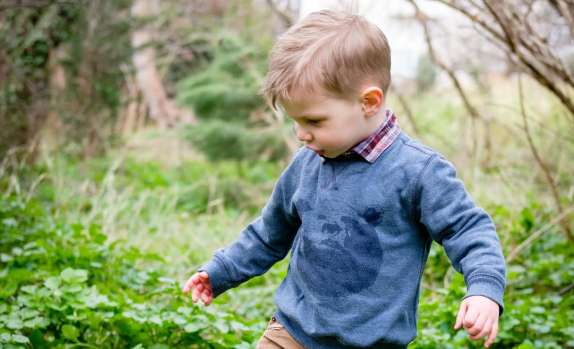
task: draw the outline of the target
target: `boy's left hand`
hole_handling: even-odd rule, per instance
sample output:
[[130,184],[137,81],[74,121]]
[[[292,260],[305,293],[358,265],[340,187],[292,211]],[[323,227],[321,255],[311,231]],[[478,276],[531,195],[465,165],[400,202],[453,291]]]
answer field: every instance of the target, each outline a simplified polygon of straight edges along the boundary
[[495,301],[483,296],[471,296],[462,301],[457,317],[454,329],[457,330],[464,326],[467,332],[470,336],[469,339],[474,340],[478,340],[484,338],[488,333],[488,338],[484,345],[485,347],[489,347],[494,341],[498,332],[499,306]]

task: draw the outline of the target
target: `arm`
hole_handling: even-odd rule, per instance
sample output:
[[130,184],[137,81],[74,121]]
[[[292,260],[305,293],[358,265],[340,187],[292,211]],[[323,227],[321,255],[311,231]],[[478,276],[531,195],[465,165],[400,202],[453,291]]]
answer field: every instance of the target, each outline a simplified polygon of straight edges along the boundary
[[290,249],[301,222],[291,199],[296,188],[295,183],[298,171],[293,170],[295,166],[293,162],[282,175],[276,185],[269,201],[262,211],[262,215],[246,227],[239,235],[236,241],[224,248],[216,250],[211,260],[197,272],[205,271],[208,275],[208,283],[214,298],[231,288],[237,286],[253,277],[264,274],[273,265],[284,258]]
[[475,206],[474,202],[465,189],[461,181],[456,178],[456,171],[450,163],[439,156],[433,156],[429,160],[420,175],[417,187],[418,200],[416,200],[415,215],[424,226],[435,241],[443,246],[455,270],[463,275],[467,286],[467,294],[463,299],[478,295],[490,298],[500,306],[500,315],[504,311],[503,298],[505,287],[505,262],[502,252],[500,241],[491,218],[482,208]]
[[489,215],[481,208],[476,206],[460,180],[456,179],[456,172],[453,166],[442,157],[435,155],[429,159],[418,179],[414,212],[417,219],[424,226],[435,241],[443,246],[455,270],[463,274],[467,288],[467,293],[463,299],[456,321],[455,330],[464,326],[471,340],[478,340],[490,334],[484,345],[488,347],[496,338],[498,330],[498,317],[504,312],[503,297],[505,289],[505,262],[499,238]]

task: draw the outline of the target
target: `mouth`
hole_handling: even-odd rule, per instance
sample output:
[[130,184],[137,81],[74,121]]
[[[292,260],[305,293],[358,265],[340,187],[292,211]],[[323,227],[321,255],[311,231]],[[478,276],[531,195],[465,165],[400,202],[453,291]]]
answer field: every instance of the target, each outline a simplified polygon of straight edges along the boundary
[[307,146],[304,146],[307,148],[314,151],[315,152],[319,155],[324,155],[325,151],[324,153],[324,150],[317,150]]

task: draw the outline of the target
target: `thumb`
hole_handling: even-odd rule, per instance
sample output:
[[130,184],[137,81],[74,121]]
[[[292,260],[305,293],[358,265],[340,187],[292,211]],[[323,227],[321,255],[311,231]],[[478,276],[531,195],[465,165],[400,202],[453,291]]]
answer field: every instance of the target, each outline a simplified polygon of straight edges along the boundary
[[458,312],[454,329],[457,330],[461,328],[463,324],[463,321],[467,311],[467,307],[468,308],[466,300],[465,299],[462,303]]

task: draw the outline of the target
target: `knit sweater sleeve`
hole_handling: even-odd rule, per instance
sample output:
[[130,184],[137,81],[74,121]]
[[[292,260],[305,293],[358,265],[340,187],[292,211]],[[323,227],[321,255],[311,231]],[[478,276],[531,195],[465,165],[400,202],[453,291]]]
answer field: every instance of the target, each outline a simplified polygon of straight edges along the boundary
[[277,262],[285,258],[291,247],[301,222],[294,205],[291,199],[296,188],[294,184],[296,175],[296,154],[292,162],[280,177],[267,204],[263,208],[261,216],[248,225],[239,235],[236,241],[225,247],[215,251],[213,256],[209,262],[198,270],[208,272],[214,298],[231,288],[236,287],[254,277],[262,275]]
[[505,261],[502,253],[501,244],[490,216],[481,207],[476,207],[473,200],[464,187],[462,182],[456,178],[456,172],[453,165],[438,155],[433,155],[428,161],[419,176],[417,188],[418,200],[415,201],[415,214],[434,240],[443,246],[447,255],[456,271],[463,274],[467,289],[467,295],[462,299],[476,295],[486,296],[500,305],[500,314],[504,312],[503,297],[505,289]]

